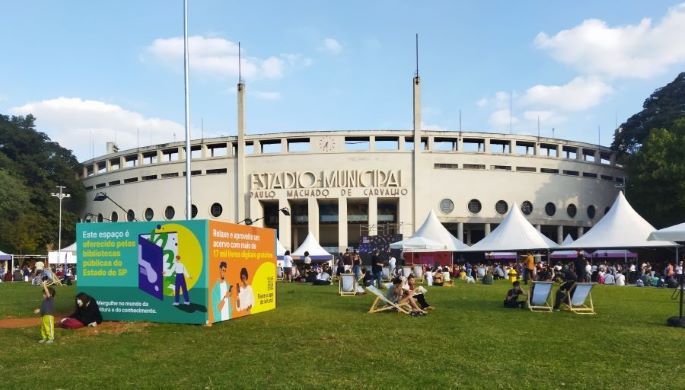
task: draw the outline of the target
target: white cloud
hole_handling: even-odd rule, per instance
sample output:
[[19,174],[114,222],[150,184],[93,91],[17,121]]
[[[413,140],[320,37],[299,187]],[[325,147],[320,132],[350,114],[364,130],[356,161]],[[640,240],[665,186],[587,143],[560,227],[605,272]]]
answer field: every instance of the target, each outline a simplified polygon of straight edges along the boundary
[[[222,38],[198,36],[191,36],[188,43],[189,59],[189,64],[191,71],[196,71],[218,77],[237,76],[239,71],[238,60],[238,44]],[[311,65],[311,60],[298,54],[283,54],[261,58],[246,55],[244,48],[241,54],[240,64],[243,77],[250,79],[262,78],[275,79],[283,77],[287,65],[293,67],[300,65],[307,66]],[[168,66],[182,68],[183,64],[183,37],[174,37],[166,39],[156,39],[145,50],[144,60],[151,58]]]
[[268,91],[255,91],[254,93],[257,98],[265,100],[280,100],[281,98],[281,94],[280,92]]
[[151,117],[146,117],[139,113],[127,110],[119,106],[95,100],[85,100],[78,98],[59,97],[59,98],[28,103],[19,107],[9,108],[11,113],[17,115],[33,114],[37,119],[37,127],[47,134],[52,140],[73,151],[77,158],[82,161],[91,158],[91,136],[94,141],[94,152],[95,156],[104,154],[106,141],[115,141],[121,149],[135,148],[138,144],[145,145],[173,141],[175,135],[180,141],[184,136],[184,126],[174,121]]
[[444,131],[448,130],[444,127],[436,124],[429,124],[422,121],[421,124],[421,129],[426,130],[440,131]]
[[536,122],[539,120],[541,124],[548,125],[556,125],[561,123],[565,121],[567,118],[557,113],[557,112],[545,110],[528,110],[523,112],[523,119],[529,122]]
[[565,85],[536,85],[528,89],[521,98],[521,102],[526,106],[539,107],[544,107],[566,111],[581,111],[595,106],[599,104],[604,96],[612,92],[612,88],[597,78],[580,76],[575,78]]
[[320,50],[333,55],[337,55],[341,53],[343,48],[341,44],[336,39],[332,38],[325,38],[323,41],[322,46],[320,46]]
[[478,100],[476,104],[477,106],[482,108],[487,106],[489,102],[487,98],[482,98]]
[[671,66],[685,62],[685,2],[670,9],[660,22],[653,24],[650,18],[643,19],[636,25],[609,27],[606,22],[596,19],[585,20],[579,25],[550,36],[543,32],[539,33],[535,39],[536,46],[549,51],[556,60],[574,67],[586,74],[599,75],[611,77],[627,77],[646,78],[663,73]]
[[503,128],[509,129],[509,124],[516,125],[521,121],[515,116],[510,116],[510,111],[507,107],[506,109],[499,109],[490,114],[489,123],[496,129],[502,130]]

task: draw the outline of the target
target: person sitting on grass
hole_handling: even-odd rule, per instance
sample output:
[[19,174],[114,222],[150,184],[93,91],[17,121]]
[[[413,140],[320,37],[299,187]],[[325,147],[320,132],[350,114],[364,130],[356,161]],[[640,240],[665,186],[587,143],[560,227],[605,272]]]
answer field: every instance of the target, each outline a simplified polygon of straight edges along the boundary
[[312,283],[314,285],[330,285],[331,283],[331,277],[329,273],[328,273],[320,267],[317,267],[316,271],[316,275],[315,278]]
[[60,321],[60,325],[64,328],[71,329],[75,329],[87,326],[94,327],[102,323],[103,319],[98,305],[95,299],[82,292],[76,295],[76,307],[74,312],[68,317],[64,318]]
[[523,308],[525,304],[525,301],[520,301],[518,297],[526,296],[520,287],[520,282],[516,280],[513,284],[513,288],[508,291],[504,301],[504,307],[509,308]]
[[386,298],[393,303],[399,305],[405,304],[409,304],[412,310],[411,315],[414,316],[420,315],[424,315],[427,313],[420,308],[413,297],[406,291],[402,287],[402,279],[397,277],[392,280],[392,286],[388,288],[386,294]]
[[370,272],[366,271],[366,269],[362,268],[361,271],[361,278],[362,282],[361,284],[366,287],[366,286],[370,286],[373,284],[374,280],[373,274]]

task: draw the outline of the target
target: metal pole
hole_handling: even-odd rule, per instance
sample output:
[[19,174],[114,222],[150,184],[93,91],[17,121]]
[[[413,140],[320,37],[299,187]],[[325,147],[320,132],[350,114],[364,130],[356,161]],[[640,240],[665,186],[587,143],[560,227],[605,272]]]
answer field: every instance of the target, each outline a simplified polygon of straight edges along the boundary
[[[51,193],[51,196],[57,197],[59,201],[59,220],[58,224],[59,228],[58,235],[58,258],[57,263],[61,260],[61,245],[62,223],[62,200],[65,198],[69,198],[71,194],[64,193],[63,190],[66,186],[57,186],[60,192],[56,193]],[[63,272],[66,273],[67,265],[67,261],[65,257],[64,263],[64,267]]]
[[184,20],[183,26],[184,30],[184,78],[185,100],[185,147],[186,153],[185,158],[186,182],[186,199],[185,216],[186,220],[190,220],[192,216],[191,213],[192,204],[191,197],[191,156],[192,156],[190,144],[190,119],[189,96],[189,70],[188,47],[187,20],[187,0],[184,0],[183,4],[184,8],[183,12]]

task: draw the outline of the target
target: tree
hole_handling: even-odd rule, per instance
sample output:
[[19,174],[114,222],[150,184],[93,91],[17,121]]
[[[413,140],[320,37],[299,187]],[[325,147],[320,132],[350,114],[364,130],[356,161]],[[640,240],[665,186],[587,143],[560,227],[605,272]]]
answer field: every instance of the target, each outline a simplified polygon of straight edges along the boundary
[[638,212],[659,228],[683,222],[685,218],[685,119],[680,119],[668,128],[653,129],[646,138],[640,149],[629,157],[626,165],[629,177],[627,194],[631,203]]
[[643,105],[643,110],[633,115],[615,131],[612,148],[622,154],[630,154],[638,151],[649,135],[651,130],[657,128],[668,128],[677,120],[685,115],[685,72],[678,75],[674,81],[661,88],[654,91],[645,101]]
[[85,200],[85,190],[78,178],[81,166],[71,152],[50,140],[46,134],[35,130],[35,119],[32,115],[11,117],[0,115],[0,180],[4,188],[0,188],[0,249],[7,252],[20,253],[45,253],[48,246],[56,247],[58,236],[59,201],[49,194],[57,191],[56,185],[64,185],[72,197],[63,202],[63,243],[71,243],[75,238],[75,222]]

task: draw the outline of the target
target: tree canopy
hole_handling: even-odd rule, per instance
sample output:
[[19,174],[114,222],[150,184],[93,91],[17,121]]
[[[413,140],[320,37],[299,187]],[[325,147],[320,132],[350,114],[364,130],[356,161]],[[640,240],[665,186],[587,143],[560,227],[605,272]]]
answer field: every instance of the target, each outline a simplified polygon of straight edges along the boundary
[[615,131],[612,148],[620,153],[620,161],[624,163],[628,178],[626,196],[639,213],[658,228],[664,227],[685,221],[685,73],[681,73],[674,81],[652,93],[644,103],[642,111],[633,115]]
[[72,197],[62,200],[62,246],[70,244],[75,240],[75,225],[78,213],[82,209],[85,198],[85,191],[78,177],[81,169],[80,165],[71,151],[50,140],[47,135],[35,129],[35,116],[8,116],[0,115],[0,193],[0,250],[10,253],[23,254],[44,254],[51,248],[58,248],[59,200],[50,194],[59,191],[57,186],[61,184]]

